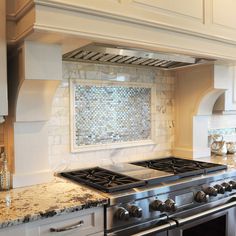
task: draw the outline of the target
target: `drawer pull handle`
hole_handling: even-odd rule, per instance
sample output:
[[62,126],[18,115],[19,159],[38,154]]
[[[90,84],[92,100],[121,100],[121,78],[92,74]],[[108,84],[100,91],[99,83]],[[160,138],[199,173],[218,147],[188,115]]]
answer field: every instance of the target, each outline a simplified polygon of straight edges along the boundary
[[81,227],[84,223],[84,221],[82,220],[77,223],[72,225],[59,228],[50,228],[50,232],[60,232],[67,231]]

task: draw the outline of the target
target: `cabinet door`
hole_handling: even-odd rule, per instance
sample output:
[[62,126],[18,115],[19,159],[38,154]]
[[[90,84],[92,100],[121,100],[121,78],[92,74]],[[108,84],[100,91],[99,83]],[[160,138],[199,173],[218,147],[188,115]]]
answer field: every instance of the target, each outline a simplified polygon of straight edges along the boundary
[[25,225],[24,223],[24,225],[14,226],[1,229],[0,230],[0,236],[26,236]]
[[236,1],[234,0],[223,0],[225,1],[219,0],[213,0],[212,3],[212,23],[215,25],[226,29],[227,28],[236,30],[236,23],[235,25],[236,20],[236,16],[235,12],[236,6]]
[[8,113],[7,93],[7,81],[6,62],[6,40],[5,29],[6,31],[5,23],[6,25],[5,16],[6,18],[5,9],[5,0],[1,0],[0,3],[0,20],[1,24],[0,29],[0,116],[9,114]]
[[55,235],[62,236],[83,236],[92,235],[92,234],[96,235],[103,232],[104,223],[104,219],[103,208],[95,208],[91,209],[85,210],[79,212],[73,213],[69,213],[65,215],[61,216],[55,216],[55,217],[37,221],[33,223],[29,223],[26,230],[27,232],[27,236],[50,236]]
[[235,42],[236,34],[236,16],[235,12],[236,6],[236,1],[234,0],[207,0],[209,1],[205,1],[206,5],[205,10],[206,8],[206,17],[205,21],[208,22],[207,28],[206,28],[211,36],[215,37],[219,37],[226,41],[230,40]]
[[[187,24],[187,22],[192,22],[197,21],[203,23],[203,1],[201,0],[180,0],[176,1],[170,0],[132,0],[131,2],[135,8],[142,8],[142,11],[148,11],[151,13],[156,13],[154,14],[159,15],[163,18],[159,18],[162,20],[166,20],[169,23],[173,23],[173,24],[177,23],[174,21],[181,21],[181,23]],[[182,22],[183,20],[188,21],[186,22]]]

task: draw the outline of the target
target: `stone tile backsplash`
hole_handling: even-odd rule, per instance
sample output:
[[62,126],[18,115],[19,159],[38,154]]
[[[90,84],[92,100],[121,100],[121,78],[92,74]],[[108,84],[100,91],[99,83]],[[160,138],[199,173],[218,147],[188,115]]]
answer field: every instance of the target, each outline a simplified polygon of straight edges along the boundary
[[[174,139],[174,128],[175,124],[174,117],[174,74],[170,72],[147,68],[135,67],[130,67],[84,63],[68,62],[63,62],[63,79],[55,94],[53,102],[51,119],[48,122],[48,131],[49,157],[51,166],[54,171],[61,171],[67,169],[84,168],[98,165],[102,165],[120,162],[129,162],[137,160],[153,158],[161,156],[170,155]],[[156,89],[154,98],[155,103],[150,104],[154,108],[152,114],[155,126],[153,126],[155,137],[153,137],[155,144],[132,147],[116,148],[110,148],[105,150],[89,151],[76,153],[72,153],[70,147],[71,143],[70,134],[70,80],[78,82],[81,81],[96,81],[96,83],[101,83],[104,88],[109,85],[110,82],[114,81],[120,84],[119,88],[125,92],[121,82],[143,84],[145,89],[147,83]]]
[[210,141],[209,142],[211,141],[211,136],[217,134],[222,136],[225,141],[236,141],[236,115],[213,115],[209,117],[209,125],[208,136]]
[[73,135],[75,144],[77,148],[82,146],[115,143],[151,139],[151,88],[137,87],[126,87],[115,85],[96,86],[94,85],[82,85],[78,82],[73,84],[74,89],[73,93],[74,107],[72,107],[74,120],[73,119],[74,127],[74,133]]

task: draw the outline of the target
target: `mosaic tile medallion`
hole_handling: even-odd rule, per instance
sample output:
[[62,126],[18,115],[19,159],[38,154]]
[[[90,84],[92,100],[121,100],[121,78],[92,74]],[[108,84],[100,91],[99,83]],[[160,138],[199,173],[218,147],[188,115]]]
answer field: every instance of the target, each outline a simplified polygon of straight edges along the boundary
[[71,102],[71,134],[72,152],[98,149],[115,148],[126,146],[131,146],[143,144],[152,143],[153,132],[152,105],[152,97],[155,90],[150,84],[139,84],[119,82],[106,82],[71,80],[70,92]]

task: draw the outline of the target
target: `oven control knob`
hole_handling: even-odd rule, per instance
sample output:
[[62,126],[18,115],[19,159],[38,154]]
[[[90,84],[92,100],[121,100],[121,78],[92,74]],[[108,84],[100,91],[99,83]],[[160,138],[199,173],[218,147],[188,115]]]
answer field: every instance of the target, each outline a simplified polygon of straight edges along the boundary
[[230,181],[229,184],[231,184],[233,189],[236,189],[236,181]]
[[219,184],[217,184],[213,187],[217,189],[218,193],[223,194],[225,193],[225,187]]
[[121,207],[120,208],[119,207],[115,213],[115,217],[119,220],[123,220],[122,221],[130,219],[129,218],[129,214],[128,210],[124,209],[126,208]]
[[233,188],[232,184],[225,182],[224,181],[221,185],[225,187],[225,191],[231,192],[232,190],[232,186]]
[[218,190],[214,187],[206,187],[208,188],[204,189],[204,191],[207,195],[212,196],[217,196]]
[[130,217],[141,218],[142,216],[142,208],[139,207],[135,205],[130,205],[132,206],[128,206],[128,208],[127,208],[129,212]]
[[202,191],[198,191],[195,196],[195,198],[194,198],[196,202],[203,203],[204,202],[208,202],[209,198],[209,195]]
[[161,202],[163,201],[158,200],[154,200],[150,205],[150,209],[154,211],[158,211],[163,212],[165,211],[165,203]]
[[174,212],[178,209],[177,208],[174,201],[171,199],[167,199],[165,202],[165,211],[168,212]]

